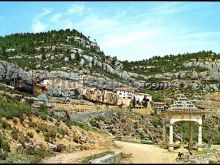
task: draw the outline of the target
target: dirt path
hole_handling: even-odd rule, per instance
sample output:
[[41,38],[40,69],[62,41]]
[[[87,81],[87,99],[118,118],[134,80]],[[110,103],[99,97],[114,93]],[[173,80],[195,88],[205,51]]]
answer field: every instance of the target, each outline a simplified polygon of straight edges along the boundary
[[[177,153],[166,151],[168,150],[162,149],[156,145],[139,144],[119,141],[115,141],[116,145],[117,145],[121,148],[120,149],[116,149],[117,151],[121,151],[132,155],[131,163],[176,163],[175,158],[176,160],[177,154]],[[85,158],[89,156],[107,151],[108,150],[102,149],[100,150],[95,150],[79,151],[72,153],[60,153],[53,157],[48,158],[41,161],[41,163],[60,163],[58,164],[65,163],[79,163]]]
[[123,142],[119,141],[115,141],[116,144],[120,147],[121,147],[121,151],[130,154],[132,154],[132,163],[176,163],[175,158],[176,160],[177,154],[177,153],[170,152],[164,149],[161,149],[159,146],[155,145],[139,144],[135,143]]
[[79,151],[72,153],[60,153],[53,157],[48,158],[41,161],[41,163],[54,163],[58,164],[65,163],[80,163],[80,161],[81,161],[85,158],[92,155],[104,152],[105,151],[107,151],[103,149],[101,150],[91,150],[83,151]]

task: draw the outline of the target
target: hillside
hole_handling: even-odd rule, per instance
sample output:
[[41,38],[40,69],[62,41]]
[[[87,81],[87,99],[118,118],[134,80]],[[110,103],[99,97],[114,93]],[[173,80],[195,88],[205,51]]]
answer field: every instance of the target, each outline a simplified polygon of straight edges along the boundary
[[[89,36],[87,37],[75,30],[66,29],[57,31],[54,30],[40,33],[28,33],[14,34],[3,37],[0,37],[0,55],[2,60],[15,63],[20,67],[27,71],[32,70],[38,71],[45,70],[48,72],[53,71],[62,71],[70,73],[76,73],[80,75],[84,74],[94,76],[94,78],[100,78],[109,79],[127,85],[137,87],[143,91],[147,91],[153,95],[157,95],[154,89],[166,89],[170,87],[181,90],[181,92],[190,93],[188,92],[197,93],[215,91],[219,91],[219,86],[218,81],[220,78],[219,70],[220,62],[220,55],[211,51],[203,51],[195,53],[190,53],[174,55],[165,55],[164,57],[156,56],[149,59],[145,59],[141,61],[134,61],[130,62],[126,61],[120,61],[115,57],[107,56],[100,48],[96,41],[91,41]],[[155,96],[156,99],[160,100],[159,96]]]
[[[2,130],[0,137],[0,161],[5,162],[38,162],[46,157],[59,152],[80,152],[86,150],[110,149],[114,147],[113,140],[131,140],[143,143],[160,143],[162,139],[162,115],[153,108],[153,102],[162,101],[171,103],[177,94],[182,93],[189,97],[197,107],[215,111],[210,117],[204,120],[204,143],[220,144],[219,125],[219,105],[220,55],[210,51],[205,51],[175,55],[158,56],[140,61],[121,61],[114,57],[106,55],[101,49],[96,41],[92,41],[81,33],[75,30],[65,29],[67,30],[52,31],[41,33],[24,33],[8,35],[0,38],[0,126]],[[130,86],[136,88],[138,92],[144,92],[152,95],[152,100],[143,114],[135,112],[129,105],[124,107],[122,103],[117,105],[119,100],[115,91],[116,88]],[[188,141],[188,125],[176,125],[175,140],[179,140],[181,130],[183,130],[183,140]],[[47,90],[39,84],[40,80],[50,80]]]
[[56,115],[55,111],[46,107],[46,106],[42,104],[38,107],[33,107],[33,100],[29,97],[22,97],[22,93],[15,93],[15,91],[0,86],[1,87],[0,92],[1,92],[0,99],[0,125],[1,129],[0,138],[0,163],[36,163],[40,161],[44,158],[62,152],[72,152],[96,149],[111,148],[113,144],[111,138],[105,133],[101,132],[85,123],[74,122],[66,119],[61,116]]

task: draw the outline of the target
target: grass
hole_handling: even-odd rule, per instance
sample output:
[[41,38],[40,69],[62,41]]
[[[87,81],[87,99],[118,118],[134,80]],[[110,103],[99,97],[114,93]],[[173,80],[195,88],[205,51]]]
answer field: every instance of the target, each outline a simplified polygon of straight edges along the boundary
[[104,156],[108,154],[112,154],[115,152],[113,151],[107,151],[97,154],[87,157],[84,159],[83,159],[81,163],[87,163],[91,160],[99,158]]
[[9,102],[2,100],[0,100],[0,117],[6,117],[8,119],[12,119],[14,117],[21,118],[25,116],[23,115],[28,115],[28,117],[31,113],[31,106],[27,103],[22,103],[17,101]]
[[100,131],[96,128],[92,127],[86,123],[83,122],[71,121],[72,124],[81,128],[87,131],[92,131],[100,133],[104,133],[101,131]]
[[39,163],[42,159],[46,157],[51,156],[53,155],[51,151],[47,150],[43,147],[40,148],[36,149],[35,150],[35,151],[31,153],[26,152],[28,151],[23,150],[19,152],[14,153],[10,153],[7,157],[6,160],[2,161],[0,161],[0,163]]

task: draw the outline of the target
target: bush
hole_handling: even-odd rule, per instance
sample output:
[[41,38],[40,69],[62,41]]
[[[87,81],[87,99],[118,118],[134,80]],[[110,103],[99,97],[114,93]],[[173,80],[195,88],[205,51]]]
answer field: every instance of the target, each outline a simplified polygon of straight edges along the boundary
[[50,142],[51,141],[49,137],[47,136],[45,136],[44,139],[46,142]]
[[24,146],[24,143],[29,142],[30,142],[30,138],[26,136],[23,135],[21,136],[20,137],[18,140],[19,143],[23,145],[21,146]]
[[44,133],[44,136],[47,136],[51,138],[55,138],[57,133],[56,134],[56,130],[49,129],[48,132]]
[[13,117],[13,121],[16,125],[18,123],[17,119]]
[[91,120],[90,123],[91,126],[94,127],[99,128],[100,130],[100,125],[95,121]]
[[60,128],[56,131],[62,135],[62,138],[66,133],[67,135],[68,131],[62,128]]
[[43,120],[47,120],[49,118],[45,115],[41,115],[41,119]]
[[6,123],[8,122],[3,120],[2,123],[2,128],[5,129],[9,129],[7,128],[11,129],[11,125],[8,123]]
[[29,122],[28,123],[29,127],[35,128],[36,126],[37,128],[37,124],[31,121]]
[[14,140],[18,140],[18,131],[14,129],[11,133],[11,135]]
[[49,121],[53,122],[53,118],[51,117],[49,117]]
[[36,133],[40,133],[40,129],[36,129]]
[[28,151],[30,152],[26,151],[27,156],[28,155],[33,155],[35,158],[35,163],[39,162],[41,160],[47,156],[51,155],[51,152],[44,147],[45,146],[40,146],[40,147],[33,150],[30,151],[32,152]]
[[7,142],[5,137],[1,134],[0,135],[0,149],[1,149],[6,152],[10,152],[11,150],[10,151],[10,146],[8,142]]
[[7,153],[1,150],[0,151],[0,160],[6,160],[6,159],[8,155]]
[[57,147],[53,148],[53,151],[58,152],[62,152],[65,148],[66,147],[62,144],[58,144]]
[[28,132],[27,135],[28,137],[33,138],[33,136],[34,136],[32,132]]
[[12,119],[13,117],[17,117],[20,118],[24,115],[30,115],[31,113],[31,107],[30,105],[26,103],[22,103],[17,101],[9,102],[1,100],[0,101],[0,116],[3,117],[9,118]]
[[55,124],[58,128],[60,126],[60,122],[57,121]]

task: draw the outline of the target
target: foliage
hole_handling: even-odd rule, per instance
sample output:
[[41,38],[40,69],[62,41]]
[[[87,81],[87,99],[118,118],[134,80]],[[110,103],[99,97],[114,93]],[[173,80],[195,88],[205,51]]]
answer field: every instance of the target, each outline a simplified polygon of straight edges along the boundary
[[23,115],[31,115],[31,106],[29,104],[25,103],[17,102],[19,101],[8,102],[1,100],[0,101],[0,116],[3,117],[4,117],[12,119],[14,117],[21,118],[25,116]]

